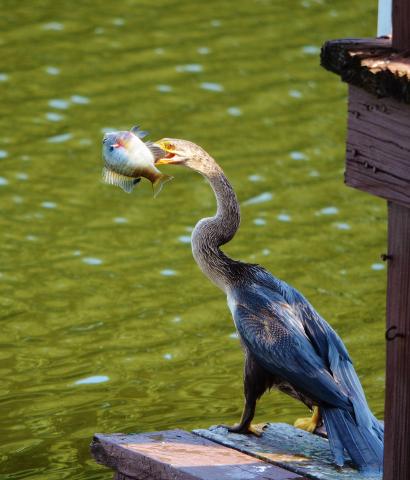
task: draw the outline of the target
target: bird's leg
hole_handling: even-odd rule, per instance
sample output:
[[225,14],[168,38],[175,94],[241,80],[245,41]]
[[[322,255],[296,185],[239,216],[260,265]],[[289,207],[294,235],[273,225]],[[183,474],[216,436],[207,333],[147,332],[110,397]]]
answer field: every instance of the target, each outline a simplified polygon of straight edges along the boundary
[[266,376],[267,374],[252,358],[250,354],[247,351],[245,355],[244,378],[244,388],[245,402],[240,422],[232,426],[220,425],[227,428],[229,432],[245,434],[251,433],[257,436],[261,436],[263,428],[256,426],[252,426],[251,423],[254,417],[256,408],[256,403],[265,391],[268,385]]
[[313,409],[313,412],[312,417],[299,418],[294,422],[294,426],[300,429],[305,430],[311,433],[314,433],[317,427],[321,424],[322,420],[319,407],[315,406]]
[[260,437],[260,430],[259,433],[257,429],[250,424],[254,416],[256,407],[256,397],[251,398],[247,395],[245,398],[245,403],[242,414],[240,422],[231,426],[225,425],[220,425],[228,429],[228,432],[245,434],[252,433]]

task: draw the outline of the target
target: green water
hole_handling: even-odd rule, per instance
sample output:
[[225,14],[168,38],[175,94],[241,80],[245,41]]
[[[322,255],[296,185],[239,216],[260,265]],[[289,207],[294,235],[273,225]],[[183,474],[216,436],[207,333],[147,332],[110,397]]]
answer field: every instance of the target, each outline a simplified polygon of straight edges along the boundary
[[[318,66],[318,48],[329,38],[373,35],[375,28],[376,2],[312,1],[131,1],[77,2],[42,0],[37,2],[1,0],[0,125],[0,202],[1,208],[0,289],[1,293],[0,328],[0,477],[6,479],[109,479],[112,473],[90,459],[88,446],[94,432],[141,432],[179,427],[187,429],[237,421],[242,408],[242,354],[223,294],[204,278],[191,257],[189,235],[197,220],[214,212],[214,200],[208,185],[196,174],[172,166],[162,169],[176,177],[154,202],[148,182],[142,182],[132,196],[100,182],[103,129],[125,129],[138,122],[156,139],[166,136],[187,138],[205,147],[223,166],[242,203],[242,226],[236,238],[225,250],[233,257],[260,263],[301,290],[340,333],[352,355],[375,414],[383,416],[385,272],[378,256],[385,250],[385,202],[343,186],[344,141],[346,117],[346,85]],[[272,393],[260,400],[256,421],[291,421],[307,412],[303,407],[282,394]]]

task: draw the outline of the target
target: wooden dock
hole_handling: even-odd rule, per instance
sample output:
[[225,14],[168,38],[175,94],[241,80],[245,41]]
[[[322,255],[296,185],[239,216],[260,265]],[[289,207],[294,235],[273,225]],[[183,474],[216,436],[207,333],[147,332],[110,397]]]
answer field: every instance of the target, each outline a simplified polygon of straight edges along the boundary
[[91,445],[91,451],[97,462],[114,470],[114,479],[119,480],[282,480],[305,480],[309,479],[326,480],[381,480],[382,475],[364,476],[347,465],[340,471],[333,464],[327,440],[323,438],[295,428],[286,424],[267,424],[260,437],[229,433],[224,427],[213,427],[190,432],[178,430],[136,434],[96,434]]

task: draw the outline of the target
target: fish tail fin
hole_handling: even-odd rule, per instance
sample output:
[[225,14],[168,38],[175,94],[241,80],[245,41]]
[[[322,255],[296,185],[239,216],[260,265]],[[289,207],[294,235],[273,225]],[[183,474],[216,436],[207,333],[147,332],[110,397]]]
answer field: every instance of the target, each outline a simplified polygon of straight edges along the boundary
[[131,193],[136,184],[140,181],[134,178],[125,176],[117,173],[105,167],[104,166],[102,173],[102,179],[104,183],[112,185],[118,186],[128,193]]
[[383,441],[375,430],[358,424],[354,417],[349,411],[339,408],[329,408],[323,407],[322,411],[328,435],[330,446],[337,465],[343,462],[343,448],[347,451],[356,467],[362,472],[367,474],[380,473],[383,467]]
[[164,184],[173,179],[175,177],[168,175],[164,174],[160,174],[155,180],[152,184],[153,188],[154,199],[158,194],[159,194],[162,189]]

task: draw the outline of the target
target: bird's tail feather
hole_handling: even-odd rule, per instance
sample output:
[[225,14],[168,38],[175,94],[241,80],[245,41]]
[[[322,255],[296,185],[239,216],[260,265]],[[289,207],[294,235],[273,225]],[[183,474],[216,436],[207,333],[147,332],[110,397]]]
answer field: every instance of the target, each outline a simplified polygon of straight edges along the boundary
[[348,452],[353,462],[359,470],[365,473],[378,473],[382,471],[383,457],[383,441],[380,437],[380,427],[376,432],[375,428],[364,428],[357,424],[354,418],[347,410],[336,408],[322,408],[322,412],[328,435],[331,450],[337,465],[343,465],[343,448]]
[[344,456],[343,452],[344,448],[338,432],[333,422],[330,420],[329,415],[325,415],[325,409],[321,409],[325,425],[330,447],[334,460],[335,464],[341,468],[344,464]]

